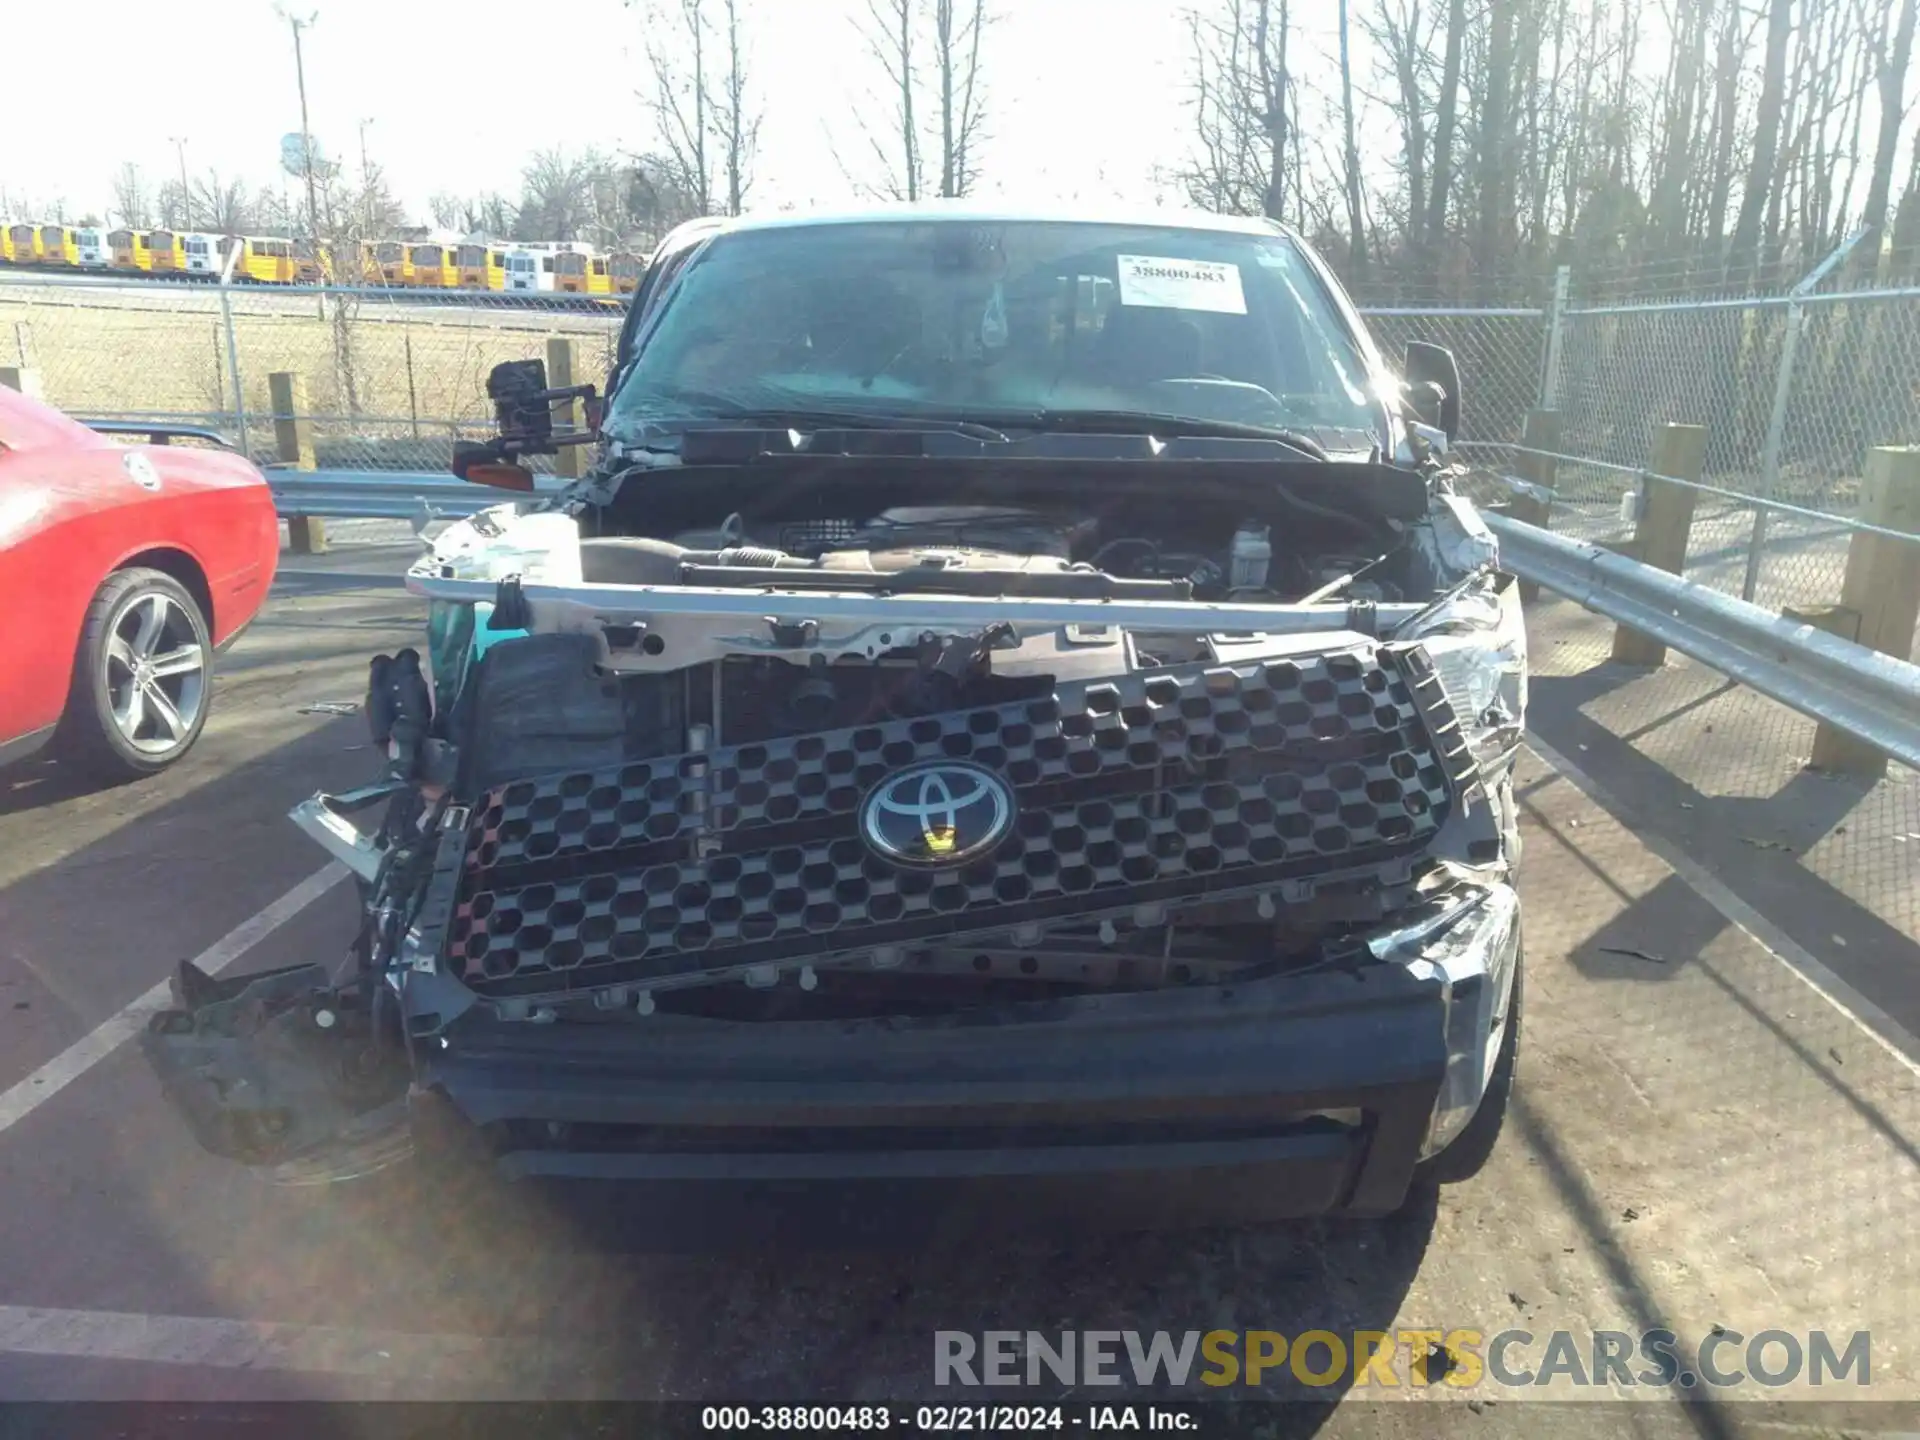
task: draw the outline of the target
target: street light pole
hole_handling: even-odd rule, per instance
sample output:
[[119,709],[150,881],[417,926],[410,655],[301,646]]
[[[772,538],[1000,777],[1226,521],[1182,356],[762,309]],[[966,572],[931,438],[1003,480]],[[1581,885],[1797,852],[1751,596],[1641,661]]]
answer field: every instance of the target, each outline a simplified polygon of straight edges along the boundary
[[188,231],[192,230],[192,206],[184,148],[186,142],[183,137],[170,137],[171,142],[176,146],[179,159],[181,188],[182,228]]
[[296,72],[301,114],[302,163],[309,205],[310,234],[317,256],[320,245],[317,194],[313,171],[313,138],[309,122],[302,47],[302,30],[313,22],[315,15],[310,15],[303,19],[290,15],[286,15],[292,30],[296,62]]

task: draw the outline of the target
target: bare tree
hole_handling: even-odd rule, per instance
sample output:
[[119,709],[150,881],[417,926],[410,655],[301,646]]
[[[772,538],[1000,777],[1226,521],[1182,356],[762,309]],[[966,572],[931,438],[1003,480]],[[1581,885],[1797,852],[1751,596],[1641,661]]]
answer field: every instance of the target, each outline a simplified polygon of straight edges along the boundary
[[139,167],[130,161],[121,166],[113,179],[114,211],[120,224],[135,229],[147,229],[153,225],[153,196]]
[[1404,241],[1409,252],[1420,251],[1425,220],[1426,171],[1429,142],[1427,127],[1429,104],[1421,75],[1430,37],[1422,27],[1421,0],[1377,0],[1377,10],[1371,21],[1362,19],[1362,26],[1381,55],[1382,66],[1395,86],[1396,98],[1391,107],[1402,130],[1400,147],[1405,198]]
[[1425,235],[1435,242],[1445,233],[1449,193],[1453,178],[1454,142],[1457,128],[1462,59],[1467,27],[1466,0],[1449,0],[1441,78],[1436,106],[1431,187],[1429,191]]
[[1478,215],[1477,268],[1483,279],[1483,293],[1491,295],[1510,248],[1509,237],[1512,224],[1511,95],[1516,0],[1488,0],[1489,26],[1481,89],[1478,125]]
[[915,110],[916,90],[922,82],[916,68],[915,37],[918,0],[868,0],[866,19],[855,21],[869,52],[885,73],[890,112],[886,129],[878,133],[863,117],[859,123],[886,178],[879,189],[887,197],[912,201],[922,198],[922,155]]
[[607,162],[593,150],[574,155],[555,149],[536,153],[522,172],[522,196],[515,219],[513,239],[567,241],[580,239],[593,223],[595,173],[606,169]]
[[706,0],[674,0],[669,4],[656,4],[650,13],[645,46],[653,87],[645,96],[664,153],[676,170],[679,183],[697,197],[701,214],[712,210],[712,178],[708,147],[712,127],[710,117],[711,85],[707,70],[709,33]]
[[750,97],[747,64],[741,26],[740,0],[724,0],[726,69],[723,79],[721,102],[716,109],[716,132],[723,149],[723,164],[727,185],[727,213],[740,215],[752,182],[752,166],[757,150],[761,115]]
[[210,170],[205,178],[195,183],[192,201],[193,212],[204,230],[220,234],[243,234],[253,227],[253,214],[245,183],[239,179],[225,180],[217,170]]
[[967,194],[975,177],[976,146],[981,137],[984,109],[980,65],[981,39],[989,20],[985,0],[934,0],[933,62],[939,92],[940,196],[953,198]]
[[1338,0],[1338,22],[1344,143],[1343,152],[1344,188],[1347,209],[1349,262],[1356,278],[1364,275],[1367,265],[1365,223],[1361,195],[1360,161],[1356,138],[1350,45],[1350,21],[1349,0]]
[[155,210],[159,227],[179,232],[190,228],[190,193],[183,189],[177,181],[166,180],[161,182],[156,193]]
[[1290,14],[1287,0],[1221,0],[1212,8],[1189,16],[1189,31],[1193,49],[1196,158],[1181,177],[1191,203],[1226,213],[1259,214],[1285,220],[1290,184],[1296,184],[1300,171],[1296,140],[1298,94],[1289,67]]
[[1770,196],[1777,196],[1779,185],[1775,171],[1785,99],[1787,51],[1792,29],[1794,0],[1768,0],[1767,36],[1764,69],[1744,190],[1729,252],[1730,272],[1737,277],[1750,275],[1757,265],[1764,213]]
[[[652,85],[640,96],[654,120],[659,152],[654,158],[672,168],[671,191],[696,197],[691,214],[711,213],[723,204],[727,214],[740,214],[750,187],[761,118],[752,96],[743,20],[744,0],[655,0],[648,14],[645,47]],[[716,180],[724,183],[724,200],[715,197]],[[719,9],[718,34],[712,16]]]
[[465,234],[495,238],[509,238],[514,228],[518,207],[497,192],[490,191],[464,196],[443,192],[429,198],[429,211],[435,226]]
[[[1882,249],[1901,125],[1904,118],[1905,81],[1912,57],[1916,25],[1916,0],[1902,0],[1896,11],[1883,12],[1882,25],[1872,43],[1879,113],[1878,132],[1868,190],[1859,221],[1872,232],[1867,243],[1856,251],[1862,268],[1871,268],[1871,261]],[[1861,18],[1873,7],[1863,4]],[[1920,164],[1920,144],[1915,151]]]

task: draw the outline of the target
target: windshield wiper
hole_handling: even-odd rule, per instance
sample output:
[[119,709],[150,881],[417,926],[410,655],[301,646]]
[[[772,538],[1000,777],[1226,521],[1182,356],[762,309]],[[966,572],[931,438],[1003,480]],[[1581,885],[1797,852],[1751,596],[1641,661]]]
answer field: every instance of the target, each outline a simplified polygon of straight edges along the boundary
[[826,407],[771,405],[740,405],[719,395],[677,389],[667,392],[673,401],[698,407],[701,412],[662,417],[652,422],[662,426],[729,424],[770,425],[806,431],[837,428],[956,434],[972,439],[1007,444],[1008,436],[995,427],[966,419]]
[[993,418],[1009,426],[1030,426],[1041,431],[1074,431],[1100,433],[1145,434],[1160,438],[1192,437],[1259,439],[1281,444],[1315,461],[1329,461],[1329,454],[1312,436],[1287,428],[1146,411],[1078,409],[1059,410],[1045,409]]

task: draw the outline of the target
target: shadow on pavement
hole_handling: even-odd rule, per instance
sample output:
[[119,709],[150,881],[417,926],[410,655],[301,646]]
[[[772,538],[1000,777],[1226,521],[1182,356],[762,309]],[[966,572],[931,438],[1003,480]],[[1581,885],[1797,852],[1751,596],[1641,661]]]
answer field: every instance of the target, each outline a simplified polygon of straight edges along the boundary
[[[1638,834],[1658,836],[1696,861],[1735,894],[1910,1031],[1920,1032],[1920,938],[1904,933],[1798,860],[1823,839],[1840,832],[1874,785],[1870,780],[1801,768],[1766,797],[1702,794],[1636,748],[1632,742],[1704,701],[1680,707],[1623,736],[1585,714],[1585,706],[1647,673],[1609,663],[1569,677],[1535,677],[1530,690],[1529,728],[1549,745],[1580,763],[1622,807],[1620,818]],[[1602,939],[1577,958],[1584,968],[1614,970],[1624,978],[1659,980],[1660,966],[1599,952],[1618,937]],[[1618,942],[1635,948],[1687,950],[1688,934],[1662,942],[1663,926],[1673,919],[1642,914],[1630,919],[1637,939]],[[1731,685],[1716,687],[1708,698],[1723,696]]]

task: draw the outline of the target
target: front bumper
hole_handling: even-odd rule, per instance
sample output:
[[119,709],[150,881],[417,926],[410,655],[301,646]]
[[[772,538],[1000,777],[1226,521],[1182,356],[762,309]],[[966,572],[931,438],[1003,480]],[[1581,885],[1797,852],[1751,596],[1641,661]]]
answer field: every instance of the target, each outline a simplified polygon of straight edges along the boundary
[[690,1221],[736,1234],[939,1225],[975,1212],[993,1221],[1126,1228],[1388,1213],[1402,1205],[1417,1162],[1471,1118],[1490,1068],[1519,945],[1513,891],[1499,885],[1430,929],[1380,938],[1395,962],[1227,986],[1107,995],[945,1021],[747,1025],[659,1018],[644,1024],[525,1026],[473,1013],[421,1067],[412,1098],[415,1143],[447,1154],[478,1155],[519,1188],[669,1225]]

